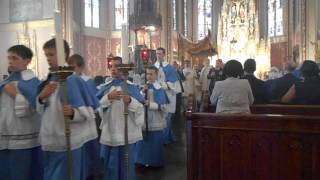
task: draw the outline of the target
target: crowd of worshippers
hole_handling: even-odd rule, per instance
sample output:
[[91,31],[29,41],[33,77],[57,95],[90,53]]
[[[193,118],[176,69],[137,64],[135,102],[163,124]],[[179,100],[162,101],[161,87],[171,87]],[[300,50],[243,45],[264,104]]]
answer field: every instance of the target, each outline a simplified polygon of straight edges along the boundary
[[[260,79],[255,75],[256,67],[256,61],[253,59],[247,59],[243,66],[238,60],[229,60],[224,64],[222,60],[218,58],[214,67],[209,65],[209,60],[205,61],[202,68],[195,67],[191,68],[189,60],[185,60],[184,67],[180,66],[175,62],[180,79],[183,85],[184,91],[183,97],[196,96],[197,111],[203,111],[203,103],[207,101],[211,102],[211,107],[215,107],[217,113],[250,113],[249,106],[253,104],[291,104],[316,105],[320,105],[320,90],[319,65],[313,61],[309,60],[305,60],[300,65],[292,61],[287,61],[283,63],[282,72],[275,67],[272,67],[265,80]],[[184,107],[188,107],[187,103],[184,103]],[[187,97],[182,100],[186,102]]]
[[156,50],[157,60],[154,64],[146,67],[146,82],[142,87],[127,80],[126,72],[121,69],[124,65],[121,57],[116,56],[112,58],[110,70],[111,76],[105,79],[101,77],[94,80],[85,75],[86,63],[85,59],[77,53],[69,57],[70,51],[67,41],[62,42],[65,52],[64,67],[73,67],[70,75],[64,80],[60,73],[65,73],[69,70],[61,70],[61,60],[59,60],[55,38],[45,42],[42,49],[51,71],[42,81],[27,66],[32,61],[33,53],[29,48],[23,45],[17,45],[10,47],[7,51],[8,70],[9,74],[4,80],[0,81],[0,180],[83,180],[94,179],[98,176],[111,180],[136,179],[136,165],[146,168],[165,166],[164,149],[165,145],[176,141],[171,125],[171,121],[176,110],[176,97],[181,91],[180,81],[175,67],[164,60],[166,51],[163,47]]

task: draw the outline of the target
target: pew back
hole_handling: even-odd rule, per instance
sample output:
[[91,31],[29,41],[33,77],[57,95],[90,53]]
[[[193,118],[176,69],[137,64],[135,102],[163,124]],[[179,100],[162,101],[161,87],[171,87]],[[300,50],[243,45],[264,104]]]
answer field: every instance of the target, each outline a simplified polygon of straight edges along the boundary
[[[262,104],[260,105],[254,105],[250,106],[251,112],[253,114],[274,114],[293,115],[303,115],[316,116],[320,116],[320,105],[293,105],[273,104]],[[209,112],[215,112],[215,108],[214,106],[210,106],[210,108],[206,111]]]
[[319,179],[320,175],[320,117],[284,115],[226,115],[207,113],[192,113],[188,118],[188,175],[188,180],[291,180],[312,180]]

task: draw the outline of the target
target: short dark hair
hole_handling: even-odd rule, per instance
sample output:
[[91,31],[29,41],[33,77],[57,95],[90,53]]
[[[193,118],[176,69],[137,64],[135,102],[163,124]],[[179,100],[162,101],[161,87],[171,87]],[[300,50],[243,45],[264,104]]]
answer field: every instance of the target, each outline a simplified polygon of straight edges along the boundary
[[237,77],[242,75],[243,74],[243,70],[242,65],[239,61],[235,60],[229,60],[225,65],[223,69],[223,72],[226,76],[231,77]]
[[112,60],[120,61],[120,64],[122,64],[122,57],[118,56],[114,56],[116,57],[112,57]]
[[158,72],[158,68],[154,66],[149,66],[148,65],[147,70],[154,70],[157,74]]
[[[53,38],[48,41],[44,43],[43,48],[44,49],[55,48],[56,50],[56,43],[55,38]],[[66,60],[69,56],[70,52],[70,48],[68,42],[65,40],[63,40],[64,44],[64,49],[66,57]]]
[[244,71],[248,73],[254,73],[256,70],[256,63],[254,59],[247,59],[244,64]]
[[75,54],[73,55],[68,59],[68,63],[74,63],[79,67],[83,67],[85,66],[85,62],[84,58],[80,55],[79,54]]
[[317,64],[313,61],[309,60],[305,60],[302,65],[300,70],[301,70],[302,75],[306,78],[315,77],[319,76],[319,68]]
[[166,52],[165,48],[161,47],[160,47],[155,50],[161,50],[165,55]]
[[7,52],[11,52],[16,54],[22,58],[25,59],[32,59],[33,55],[33,54],[30,48],[27,47],[23,45],[15,45],[11,47],[7,50]]

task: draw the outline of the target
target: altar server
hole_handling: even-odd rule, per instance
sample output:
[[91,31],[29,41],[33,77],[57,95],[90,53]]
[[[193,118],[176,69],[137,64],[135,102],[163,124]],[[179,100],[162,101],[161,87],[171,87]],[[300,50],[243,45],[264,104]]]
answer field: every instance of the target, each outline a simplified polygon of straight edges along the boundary
[[143,140],[137,143],[137,152],[136,163],[147,166],[158,167],[162,167],[164,164],[163,138],[163,130],[166,126],[165,115],[165,105],[169,103],[169,101],[165,91],[157,80],[158,76],[158,69],[153,66],[147,68],[147,77],[148,83],[145,87],[145,91],[147,91],[147,95],[148,99],[146,103],[148,110],[148,123],[145,123],[143,130],[146,131],[146,125],[148,125],[148,132],[145,132],[145,136]]
[[42,178],[42,174],[40,160],[40,147],[38,142],[38,138],[40,125],[40,119],[38,114],[35,109],[35,105],[37,92],[37,87],[39,84],[39,80],[31,70],[27,69],[28,64],[31,62],[33,55],[32,51],[27,47],[23,45],[15,45],[8,49],[7,53],[10,75],[0,83],[0,180],[36,180]]
[[[84,161],[86,165],[83,170],[85,174],[85,176],[89,179],[94,179],[94,176],[97,176],[99,172],[98,173],[99,165],[99,147],[98,138],[95,139],[90,141],[85,144],[84,146],[83,161]],[[84,73],[86,65],[85,59],[82,56],[78,54],[73,54],[68,60],[68,65],[74,68],[74,73],[82,78],[86,83],[87,84],[91,94],[96,98],[97,103],[100,103],[97,101],[99,101],[95,96],[98,90],[96,86],[94,81],[88,76]],[[101,119],[100,118],[96,118],[97,124],[101,124],[97,120],[97,119]]]
[[158,78],[158,80],[161,86],[166,92],[169,99],[169,103],[167,107],[166,120],[167,127],[164,130],[164,143],[167,144],[174,142],[176,139],[172,127],[172,114],[175,113],[176,109],[176,94],[181,92],[181,88],[177,72],[175,68],[167,62],[164,61],[165,53],[165,49],[160,47],[161,48],[157,48],[156,52],[157,60],[154,65],[156,67],[159,69]]
[[[127,81],[127,95],[124,91],[124,79],[125,79],[117,66],[122,63],[122,57],[114,57],[112,60],[112,66],[111,68],[112,78],[103,85],[97,95],[100,100],[101,107],[100,112],[102,120],[100,127],[102,130],[100,141],[101,145],[101,156],[104,160],[104,180],[124,180],[126,176],[130,176],[130,180],[136,180],[134,160],[135,151],[134,150],[136,142],[142,140],[142,128],[144,121],[144,109],[142,103],[144,102],[144,98],[140,92],[139,88],[135,85]],[[127,104],[128,108],[128,112],[127,116],[128,126],[128,147],[125,143],[125,118],[124,109]],[[126,173],[126,169],[127,165],[129,169],[129,174]],[[128,155],[128,161],[125,160],[125,155]]]
[[[66,83],[68,92],[64,92],[59,82],[58,84],[59,77],[54,73],[49,73],[47,79],[40,84],[38,92],[37,109],[42,115],[42,122],[40,130],[40,143],[44,152],[44,179],[49,180],[67,180],[68,176],[68,164],[66,139],[64,121],[64,116],[70,116],[70,129],[71,133],[70,138],[71,143],[72,165],[73,179],[78,180],[83,180],[86,178],[82,168],[85,164],[82,159],[83,145],[88,142],[97,138],[97,132],[95,126],[95,118],[94,111],[98,106],[86,84],[79,76],[73,74],[68,77]],[[56,43],[55,39],[51,39],[44,44],[43,49],[49,65],[51,69],[59,67],[58,66]],[[67,60],[69,53],[69,47],[66,41],[64,41],[64,48]],[[67,93],[67,102],[62,102],[63,93]]]

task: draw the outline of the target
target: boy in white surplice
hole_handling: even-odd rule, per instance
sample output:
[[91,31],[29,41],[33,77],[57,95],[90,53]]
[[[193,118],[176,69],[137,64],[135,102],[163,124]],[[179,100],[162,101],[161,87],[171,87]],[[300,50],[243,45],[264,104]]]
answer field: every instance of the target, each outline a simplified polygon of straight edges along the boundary
[[38,137],[40,125],[40,119],[35,109],[35,102],[37,91],[37,86],[40,84],[38,79],[31,70],[27,69],[27,66],[31,61],[33,54],[30,49],[23,45],[16,45],[9,48],[7,52],[8,53],[9,71],[12,73],[4,81],[0,82],[0,179],[3,180],[12,179],[27,180],[31,180],[41,179],[41,167],[39,167],[40,147],[38,141]]
[[[53,73],[49,73],[47,79],[40,84],[38,92],[37,109],[42,115],[41,119],[42,121],[40,131],[40,143],[44,152],[43,154],[44,174],[44,179],[49,180],[67,180],[68,164],[66,153],[67,149],[64,121],[64,116],[70,116],[70,128],[71,134],[70,136],[73,165],[73,178],[76,180],[84,180],[83,169],[86,166],[84,158],[83,160],[84,144],[97,138],[97,134],[94,111],[99,105],[94,96],[90,91],[85,81],[79,76],[75,74],[69,76],[66,81],[67,87],[67,92],[64,92],[59,84],[57,75]],[[45,43],[43,47],[48,63],[51,68],[57,68],[58,66],[56,43],[54,38]],[[69,47],[66,41],[63,42],[67,60],[69,53]],[[68,102],[62,102],[62,93],[67,93],[68,98]]]
[[137,154],[136,163],[147,166],[160,167],[164,165],[163,135],[163,130],[166,126],[165,115],[165,108],[168,103],[169,105],[169,100],[165,91],[157,80],[158,74],[158,69],[153,66],[147,68],[147,76],[148,84],[144,86],[147,91],[147,95],[148,99],[146,103],[148,111],[148,121],[143,128],[144,131],[146,131],[146,125],[148,125],[148,132],[144,133],[146,134],[145,138],[141,141],[137,143]]
[[[124,180],[127,175],[129,176],[131,180],[136,180],[134,159],[135,153],[135,142],[142,140],[142,128],[144,121],[144,109],[142,103],[144,102],[144,98],[140,92],[139,88],[135,85],[127,81],[128,85],[128,94],[124,94],[124,82],[123,75],[120,71],[117,66],[122,63],[122,57],[113,57],[111,70],[112,78],[104,84],[101,87],[97,95],[100,100],[101,107],[100,112],[102,120],[100,127],[102,130],[100,141],[101,145],[101,155],[104,160],[104,170],[105,172],[104,179],[113,180]],[[126,174],[125,155],[125,122],[124,107],[127,103],[128,107],[128,134],[129,174]]]

